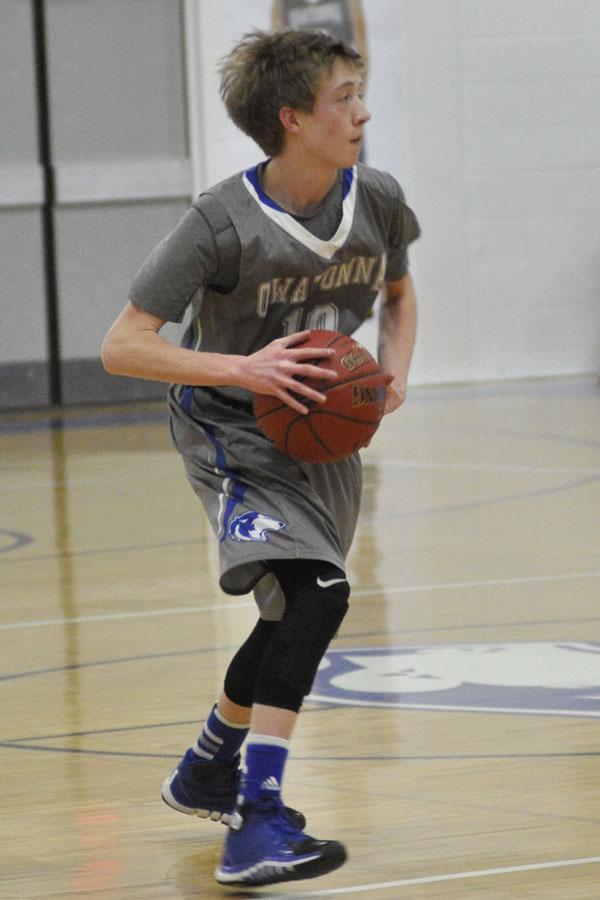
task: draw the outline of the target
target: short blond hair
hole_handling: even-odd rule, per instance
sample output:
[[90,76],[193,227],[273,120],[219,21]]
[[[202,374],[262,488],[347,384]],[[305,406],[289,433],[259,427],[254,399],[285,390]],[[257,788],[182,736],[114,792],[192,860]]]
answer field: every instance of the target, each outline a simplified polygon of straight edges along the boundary
[[286,106],[312,113],[318,88],[324,74],[330,73],[336,60],[339,59],[360,70],[363,66],[361,55],[342,41],[320,31],[289,31],[273,33],[255,31],[244,36],[220,64],[221,94],[229,116],[239,128],[256,142],[267,155],[275,156],[283,150],[285,132],[279,117],[280,110]]

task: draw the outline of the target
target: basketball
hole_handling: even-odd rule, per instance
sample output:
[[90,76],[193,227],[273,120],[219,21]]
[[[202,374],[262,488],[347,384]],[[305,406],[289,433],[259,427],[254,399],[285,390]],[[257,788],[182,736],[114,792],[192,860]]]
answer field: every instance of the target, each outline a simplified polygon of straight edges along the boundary
[[329,348],[335,351],[334,356],[311,360],[311,364],[335,370],[337,376],[336,380],[305,379],[305,383],[327,396],[325,405],[302,397],[298,399],[309,409],[308,414],[300,414],[277,397],[260,394],[254,394],[254,412],[258,425],[279,450],[299,461],[314,463],[323,463],[341,460],[367,444],[377,430],[384,412],[386,396],[386,386],[390,379],[382,373],[377,362],[365,348],[351,337],[334,331],[314,330],[300,346]]

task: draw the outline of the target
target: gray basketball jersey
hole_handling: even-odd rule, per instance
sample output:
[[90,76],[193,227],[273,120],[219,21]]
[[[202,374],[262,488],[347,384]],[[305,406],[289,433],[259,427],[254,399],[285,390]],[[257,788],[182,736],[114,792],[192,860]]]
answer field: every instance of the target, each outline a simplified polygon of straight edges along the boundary
[[[266,196],[261,188],[258,167],[224,181],[209,192],[224,209],[239,239],[239,277],[233,290],[219,290],[203,282],[192,299],[193,317],[183,342],[201,351],[248,355],[285,334],[312,328],[334,329],[351,335],[368,315],[387,274],[391,280],[401,276],[405,246],[419,234],[415,217],[403,203],[402,191],[393,177],[361,165],[343,172],[322,207],[325,222],[316,235]],[[300,464],[276,450],[254,421],[249,391],[226,386],[216,388],[172,386],[170,396],[172,436],[184,459],[188,478],[201,500],[218,541],[221,587],[228,593],[243,593],[253,588],[263,618],[279,619],[285,606],[281,589],[268,568],[268,559],[321,559],[343,568],[357,521],[361,490],[361,462],[358,454],[331,464]]]
[[[227,294],[203,286],[192,300],[193,315],[185,340],[185,345],[202,351],[249,355],[277,338],[306,329],[327,329],[352,334],[368,316],[385,278],[391,223],[402,201],[400,189],[392,176],[360,165],[342,172],[343,185],[341,217],[336,231],[328,240],[317,237],[263,193],[259,179],[259,167],[233,176],[212,189],[232,220],[241,245],[240,274],[236,288]],[[250,400],[248,392],[235,387],[219,387],[218,392],[233,399]]]

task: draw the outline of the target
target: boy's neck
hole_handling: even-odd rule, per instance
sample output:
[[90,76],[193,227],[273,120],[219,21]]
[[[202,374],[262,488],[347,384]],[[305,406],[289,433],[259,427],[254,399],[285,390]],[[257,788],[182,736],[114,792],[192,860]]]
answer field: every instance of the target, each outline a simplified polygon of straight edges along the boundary
[[262,185],[264,192],[282,208],[293,215],[310,215],[316,211],[332,188],[337,178],[338,170],[328,167],[321,170],[313,166],[308,173],[282,156],[272,158],[262,170]]

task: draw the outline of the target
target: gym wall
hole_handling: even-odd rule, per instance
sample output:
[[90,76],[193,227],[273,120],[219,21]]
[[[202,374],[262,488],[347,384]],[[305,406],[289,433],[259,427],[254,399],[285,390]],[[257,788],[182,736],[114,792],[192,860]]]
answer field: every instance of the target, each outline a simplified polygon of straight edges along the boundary
[[[2,0],[0,83],[3,122],[0,146],[0,252],[3,272],[0,289],[4,326],[0,334],[0,408],[66,403],[94,402],[165,396],[165,385],[107,376],[99,360],[100,344],[106,331],[124,304],[131,279],[149,251],[175,223],[186,207],[192,187],[187,146],[181,4],[167,0],[49,0],[36,6],[44,8],[45,34],[40,37],[33,0]],[[54,193],[53,213],[56,299],[58,309],[59,397],[53,396],[54,365],[48,350],[46,243],[44,239],[44,191],[43,141],[38,78],[40,40],[44,43],[47,65],[48,149]]]
[[[401,181],[422,225],[423,235],[410,254],[420,302],[420,330],[412,377],[416,384],[597,372],[600,359],[600,36],[600,0],[363,0],[369,55],[367,101],[373,115],[366,134],[367,163],[390,170]],[[219,102],[216,62],[244,31],[270,26],[271,0],[44,0],[44,10],[49,126],[48,158],[52,169],[57,334],[48,337],[48,279],[44,224],[48,182],[40,161],[39,33],[35,34],[34,0],[2,0],[0,36],[0,101],[3,125],[0,146],[0,302],[4,324],[0,337],[0,408],[164,397],[164,386],[105,375],[99,360],[101,338],[125,302],[130,281],[148,252],[176,222],[195,192],[259,158],[261,153],[230,124]],[[376,330],[371,321],[360,332],[372,349]],[[180,329],[169,325],[166,335],[177,341]]]

